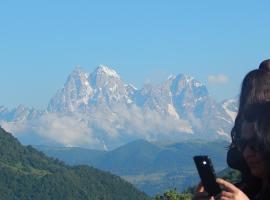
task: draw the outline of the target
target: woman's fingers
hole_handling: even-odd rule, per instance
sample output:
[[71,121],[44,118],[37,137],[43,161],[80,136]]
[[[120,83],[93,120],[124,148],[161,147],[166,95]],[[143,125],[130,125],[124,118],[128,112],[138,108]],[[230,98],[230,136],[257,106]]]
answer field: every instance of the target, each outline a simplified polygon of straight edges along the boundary
[[225,198],[233,199],[231,198],[233,198],[233,194],[231,192],[223,191],[222,191],[219,196]]
[[229,192],[236,192],[234,191],[238,190],[234,185],[229,182],[226,181],[222,179],[218,178],[217,181],[217,183],[227,190]]
[[235,186],[229,182],[226,181],[222,179],[217,179],[217,183],[225,189],[220,193],[220,200],[249,200],[245,193],[244,193],[239,189]]
[[205,191],[203,186],[201,182],[200,182],[197,187],[196,190],[196,192],[204,192]]

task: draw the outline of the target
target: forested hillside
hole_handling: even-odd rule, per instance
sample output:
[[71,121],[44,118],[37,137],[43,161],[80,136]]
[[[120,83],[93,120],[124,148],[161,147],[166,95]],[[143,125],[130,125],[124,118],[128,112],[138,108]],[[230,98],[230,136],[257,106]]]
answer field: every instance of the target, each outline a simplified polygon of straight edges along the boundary
[[81,200],[131,200],[145,200],[150,199],[145,194],[139,191],[130,184],[119,177],[108,173],[103,172],[92,167],[82,166],[71,167],[66,165],[62,162],[51,158],[49,158],[42,153],[29,146],[26,147],[20,144],[11,134],[0,128],[0,189],[1,199],[10,200],[72,200],[76,199]]

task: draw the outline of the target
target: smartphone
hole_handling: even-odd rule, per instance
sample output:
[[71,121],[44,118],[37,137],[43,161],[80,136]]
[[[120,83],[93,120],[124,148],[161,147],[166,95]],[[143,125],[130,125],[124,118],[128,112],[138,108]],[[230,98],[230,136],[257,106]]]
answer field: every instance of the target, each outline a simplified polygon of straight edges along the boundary
[[221,188],[220,187],[216,181],[216,175],[210,158],[206,155],[200,155],[198,156],[194,156],[193,158],[202,183],[205,189],[209,196],[215,196],[221,192]]

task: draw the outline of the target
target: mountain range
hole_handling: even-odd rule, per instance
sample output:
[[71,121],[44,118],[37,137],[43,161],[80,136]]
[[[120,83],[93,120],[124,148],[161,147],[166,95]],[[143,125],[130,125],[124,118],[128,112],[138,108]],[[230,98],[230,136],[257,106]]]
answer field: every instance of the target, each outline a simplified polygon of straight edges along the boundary
[[220,103],[217,102],[212,98],[204,84],[192,77],[181,74],[169,77],[161,83],[157,85],[147,83],[140,89],[135,88],[132,84],[125,84],[115,70],[106,66],[101,65],[95,69],[92,73],[85,72],[82,68],[76,67],[68,77],[63,87],[57,91],[50,100],[46,110],[39,110],[32,108],[28,108],[22,105],[10,110],[1,105],[0,110],[0,125],[7,130],[11,132],[24,144],[63,146],[72,146],[83,147],[102,150],[111,150],[132,141],[140,139],[144,139],[151,142],[158,141],[168,142],[175,141],[180,141],[188,139],[203,139],[208,140],[225,139],[229,140],[230,132],[237,110],[237,103],[236,99],[230,99]]

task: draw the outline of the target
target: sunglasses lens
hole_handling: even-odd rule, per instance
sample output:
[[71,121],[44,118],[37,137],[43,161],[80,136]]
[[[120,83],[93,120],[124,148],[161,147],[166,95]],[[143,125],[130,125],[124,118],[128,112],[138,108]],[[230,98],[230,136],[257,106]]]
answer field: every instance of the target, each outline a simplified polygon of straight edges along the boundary
[[257,142],[256,138],[245,139],[241,138],[242,139],[237,139],[236,141],[236,145],[240,152],[243,152],[246,147],[248,146],[251,150],[256,151],[258,151],[259,147],[258,143]]
[[253,151],[258,151],[259,147],[256,140],[251,140],[248,145]]

